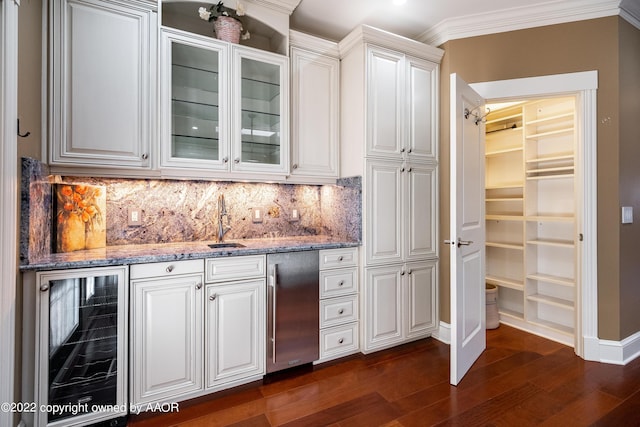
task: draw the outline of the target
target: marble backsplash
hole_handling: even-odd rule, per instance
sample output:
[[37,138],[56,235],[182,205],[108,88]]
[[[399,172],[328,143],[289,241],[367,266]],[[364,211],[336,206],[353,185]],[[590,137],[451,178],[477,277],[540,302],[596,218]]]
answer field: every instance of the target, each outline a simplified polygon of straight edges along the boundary
[[[107,190],[106,221],[107,231],[107,246],[130,244],[163,243],[215,240],[218,230],[217,207],[218,195],[224,195],[230,228],[225,236],[226,240],[317,235],[329,235],[351,241],[361,241],[361,222],[362,214],[361,179],[357,177],[338,180],[337,185],[310,185],[205,181],[71,177],[50,177],[45,165],[33,159],[23,159],[22,180],[21,262],[50,253],[52,227],[51,182],[80,183],[105,186]],[[127,222],[130,207],[141,210],[141,226],[129,226]],[[262,223],[252,222],[252,210],[259,207],[264,214]],[[299,211],[299,219],[294,221],[291,215],[293,208]]]

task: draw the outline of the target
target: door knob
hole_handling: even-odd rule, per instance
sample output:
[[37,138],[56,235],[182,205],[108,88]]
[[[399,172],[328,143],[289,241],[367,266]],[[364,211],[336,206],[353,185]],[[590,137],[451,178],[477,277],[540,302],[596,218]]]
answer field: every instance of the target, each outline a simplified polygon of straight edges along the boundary
[[468,246],[472,244],[474,242],[472,241],[466,241],[459,238],[458,237],[457,244],[458,247],[463,246]]

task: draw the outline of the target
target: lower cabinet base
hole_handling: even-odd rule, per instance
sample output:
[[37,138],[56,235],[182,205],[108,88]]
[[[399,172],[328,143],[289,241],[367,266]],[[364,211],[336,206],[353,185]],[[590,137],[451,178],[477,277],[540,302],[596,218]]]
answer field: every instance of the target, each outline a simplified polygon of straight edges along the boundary
[[322,329],[320,331],[320,359],[316,363],[320,363],[342,357],[359,352],[359,335],[358,322]]

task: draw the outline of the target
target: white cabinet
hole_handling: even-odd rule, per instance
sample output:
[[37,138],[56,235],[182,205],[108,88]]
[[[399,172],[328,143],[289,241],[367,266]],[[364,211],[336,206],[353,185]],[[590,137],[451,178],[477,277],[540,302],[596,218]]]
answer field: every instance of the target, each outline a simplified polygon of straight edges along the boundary
[[340,62],[338,56],[337,44],[301,33],[291,31],[290,41],[291,79],[291,114],[292,118],[291,129],[291,180],[305,180],[309,182],[322,182],[323,177],[334,181],[338,177],[339,157],[339,80]]
[[384,348],[411,340],[428,336],[437,328],[437,260],[427,260],[377,267],[367,268],[364,289],[364,306],[365,318],[362,326],[363,334],[363,352],[369,352]]
[[320,355],[318,362],[323,362],[345,356],[359,351],[359,330],[358,271],[358,248],[340,248],[319,251],[320,279]]
[[160,166],[166,175],[196,173],[214,177],[248,177],[247,173],[285,176],[289,169],[289,119],[288,58],[284,56],[236,45],[178,30],[163,28],[161,32],[161,157]]
[[202,260],[161,263],[131,266],[132,320],[131,377],[131,401],[135,404],[172,400],[202,390],[203,364],[202,354],[204,273],[204,265]]
[[486,282],[498,286],[498,302],[501,322],[551,338],[569,345],[574,345],[577,296],[580,285],[579,232],[577,171],[580,165],[577,160],[576,102],[574,96],[524,101],[510,107],[496,108],[487,116],[486,153]]
[[437,300],[438,214],[437,91],[439,64],[443,51],[439,49],[362,25],[339,43],[341,54],[341,158],[351,160],[341,163],[341,176],[363,175],[363,243],[362,248],[360,309],[363,314],[361,325],[361,350],[366,353],[429,335],[437,328]]
[[423,160],[437,160],[437,137],[435,133],[437,104],[435,94],[435,88],[438,82],[437,63],[409,56],[401,52],[369,45],[366,49],[367,61],[367,147],[366,152],[367,156],[401,159]]
[[[264,256],[243,256],[231,258],[219,258],[207,260],[207,278],[213,282],[206,287],[205,331],[206,385],[208,390],[212,391],[259,379],[265,374],[265,305],[266,281],[264,273],[265,260]],[[258,268],[244,269],[247,265]]]
[[152,162],[150,148],[155,138],[156,69],[157,2],[146,0],[111,1],[85,0],[51,1],[50,30],[50,92],[49,116],[50,120],[49,161],[54,166],[80,166],[122,168],[151,168]]
[[257,255],[131,265],[132,324],[131,355],[131,400],[133,404],[180,401],[260,379],[265,373],[265,256]]
[[371,160],[366,162],[367,169],[365,179],[368,184],[366,191],[365,203],[366,263],[370,265],[433,257],[437,256],[437,166],[433,164],[422,164],[397,161]]

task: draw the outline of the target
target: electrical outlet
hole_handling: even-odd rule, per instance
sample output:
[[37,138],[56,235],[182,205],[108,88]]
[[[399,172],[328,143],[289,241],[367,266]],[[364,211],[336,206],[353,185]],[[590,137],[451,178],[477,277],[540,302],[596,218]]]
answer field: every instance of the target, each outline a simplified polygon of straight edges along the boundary
[[138,226],[142,225],[142,210],[138,208],[134,207],[132,208],[128,208],[128,226]]
[[291,212],[290,221],[293,222],[299,221],[300,217],[299,210],[295,208],[293,208]]
[[262,223],[263,221],[263,209],[261,208],[253,208],[252,211],[252,219],[253,223]]
[[624,224],[629,224],[633,223],[633,207],[623,206],[621,209],[622,218],[621,219],[621,223]]

